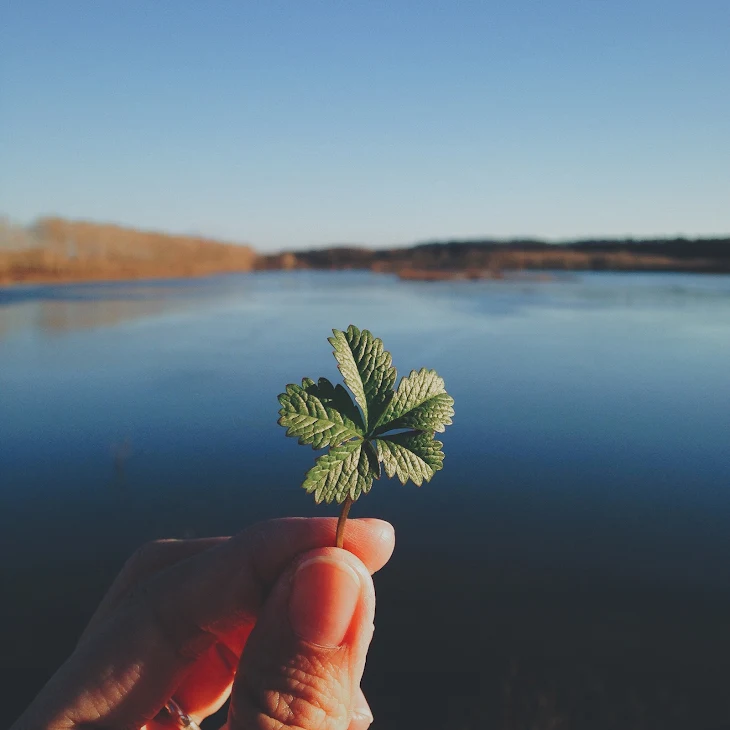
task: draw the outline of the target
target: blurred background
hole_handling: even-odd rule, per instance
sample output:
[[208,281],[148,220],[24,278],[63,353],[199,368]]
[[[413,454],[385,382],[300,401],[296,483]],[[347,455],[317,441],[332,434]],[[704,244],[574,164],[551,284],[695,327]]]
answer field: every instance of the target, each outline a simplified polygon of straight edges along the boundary
[[455,402],[455,422],[444,435],[446,467],[421,489],[385,479],[353,507],[353,516],[378,516],[394,522],[398,543],[392,562],[377,576],[378,626],[363,685],[380,730],[730,729],[730,119],[730,5],[723,1],[389,2],[26,2],[4,2],[0,10],[0,560],[0,695],[11,723],[65,658],[123,561],[147,539],[232,534],[258,520],[288,515],[334,514],[298,487],[316,455],[283,435],[275,396],[304,376],[339,378],[326,337],[352,323],[382,338],[401,376],[423,366],[438,370]]

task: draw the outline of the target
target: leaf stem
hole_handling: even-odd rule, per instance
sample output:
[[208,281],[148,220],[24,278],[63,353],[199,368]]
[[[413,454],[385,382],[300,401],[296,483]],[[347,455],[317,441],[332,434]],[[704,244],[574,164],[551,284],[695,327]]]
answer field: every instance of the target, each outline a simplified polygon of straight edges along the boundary
[[348,496],[344,501],[338,521],[336,533],[336,548],[343,548],[344,544],[344,534],[345,526],[352,503],[352,499]]

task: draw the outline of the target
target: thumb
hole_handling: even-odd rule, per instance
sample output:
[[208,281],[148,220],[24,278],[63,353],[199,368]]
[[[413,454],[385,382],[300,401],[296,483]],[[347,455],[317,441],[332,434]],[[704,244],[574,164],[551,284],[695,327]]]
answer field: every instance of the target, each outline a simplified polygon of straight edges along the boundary
[[349,552],[335,548],[314,550],[299,557],[278,581],[261,612],[243,653],[233,688],[228,726],[229,730],[272,730],[276,728],[296,728],[300,730],[346,730],[351,727],[366,727],[369,722],[362,723],[362,715],[369,712],[359,689],[368,647],[372,638],[375,596],[371,577],[362,562]]

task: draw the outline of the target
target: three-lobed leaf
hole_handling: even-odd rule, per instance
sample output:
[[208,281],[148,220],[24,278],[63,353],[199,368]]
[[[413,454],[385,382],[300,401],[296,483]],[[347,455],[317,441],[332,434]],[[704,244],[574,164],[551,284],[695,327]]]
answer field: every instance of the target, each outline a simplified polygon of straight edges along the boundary
[[453,413],[453,398],[446,393],[444,381],[434,370],[423,368],[419,371],[412,371],[408,376],[401,379],[397,391],[382,415],[374,431],[376,435],[392,430],[407,429],[436,432],[444,432],[447,425],[451,425]]
[[362,432],[355,423],[332,405],[328,405],[309,390],[311,381],[304,379],[302,387],[292,384],[288,385],[285,393],[278,396],[281,406],[279,424],[287,428],[287,435],[298,438],[300,444],[311,445],[315,449],[338,445],[348,440],[362,436]]
[[384,350],[382,340],[374,338],[368,330],[360,330],[351,324],[345,332],[335,330],[329,340],[334,349],[334,354],[346,385],[349,387],[361,409],[366,430],[377,422],[392,396],[392,390],[396,377],[396,371],[392,364],[391,354]]
[[301,386],[289,384],[280,398],[279,424],[287,428],[287,434],[316,449],[329,447],[329,451],[315,460],[315,464],[307,473],[303,486],[319,502],[354,500],[371,489],[373,480],[381,477],[381,464],[388,477],[396,476],[404,485],[409,479],[419,486],[443,467],[442,444],[433,437],[453,422],[453,400],[446,392],[443,379],[433,370],[423,368],[402,378],[395,393],[396,372],[389,352],[384,350],[382,341],[369,332],[350,325],[346,331],[333,330],[333,336],[329,339],[345,383],[354,396],[354,402],[345,388],[321,377],[317,382],[305,377]]
[[412,431],[380,437],[376,440],[385,471],[388,477],[397,476],[403,485],[410,479],[419,487],[424,481],[428,482],[438,470],[443,468],[444,455],[442,451],[443,444],[433,438],[432,434],[416,431]]

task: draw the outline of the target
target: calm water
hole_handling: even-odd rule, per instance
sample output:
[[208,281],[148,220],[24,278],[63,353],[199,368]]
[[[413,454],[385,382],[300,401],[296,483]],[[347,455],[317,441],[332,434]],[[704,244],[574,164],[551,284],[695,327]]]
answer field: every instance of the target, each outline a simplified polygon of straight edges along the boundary
[[[505,676],[521,691],[548,694],[558,705],[584,702],[579,695],[594,691],[592,707],[621,703],[627,691],[650,705],[661,691],[683,702],[679,710],[716,728],[729,721],[730,646],[730,276],[581,274],[538,280],[459,283],[404,283],[367,273],[299,273],[233,276],[197,281],[0,289],[0,477],[3,592],[0,673],[14,715],[69,651],[77,634],[124,558],[142,542],[156,537],[230,534],[263,517],[323,513],[297,485],[316,454],[288,439],[276,424],[279,391],[302,376],[338,378],[327,335],[351,323],[373,330],[391,352],[401,375],[424,365],[439,370],[456,402],[455,423],[445,434],[446,468],[423,488],[380,482],[352,511],[387,518],[397,526],[398,546],[393,562],[378,577],[378,629],[366,681],[379,728],[504,727]],[[593,684],[576,687],[586,676],[604,684],[600,701]]]

